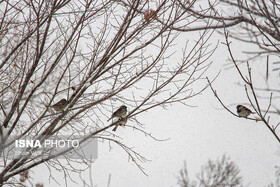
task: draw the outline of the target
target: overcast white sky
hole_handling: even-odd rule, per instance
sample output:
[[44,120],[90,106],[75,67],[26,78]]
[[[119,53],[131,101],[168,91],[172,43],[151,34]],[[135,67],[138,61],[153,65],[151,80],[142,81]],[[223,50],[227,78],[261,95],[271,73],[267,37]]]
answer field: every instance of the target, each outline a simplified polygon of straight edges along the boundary
[[[239,167],[244,180],[245,186],[264,186],[275,181],[275,167],[279,162],[279,148],[276,140],[262,122],[256,122],[238,118],[223,110],[209,88],[203,94],[190,100],[189,104],[197,107],[189,107],[179,104],[175,104],[168,106],[167,110],[160,108],[156,108],[149,112],[143,113],[138,118],[141,122],[145,124],[145,131],[150,132],[158,139],[170,139],[166,141],[156,141],[138,132],[128,128],[119,128],[117,134],[123,138],[122,142],[131,147],[151,161],[141,164],[148,176],[145,176],[128,157],[128,155],[117,145],[110,144],[114,148],[109,151],[108,143],[99,143],[98,154],[98,158],[92,165],[92,178],[93,184],[99,187],[107,186],[109,175],[111,175],[110,187],[131,186],[138,187],[149,186],[159,186],[164,187],[177,186],[177,178],[179,175],[179,171],[183,166],[184,161],[186,161],[191,179],[195,177],[195,174],[199,172],[202,165],[206,163],[208,159],[215,160],[225,154],[235,161]],[[239,86],[238,83],[242,83],[240,78],[234,68],[227,70],[224,68],[228,55],[225,46],[219,45],[218,49],[209,60],[214,62],[207,74],[212,79],[221,69],[221,73],[213,85],[227,106],[235,111],[236,104],[242,103],[247,103],[245,92],[243,87]],[[59,186],[41,173],[47,171],[44,166],[40,166],[33,170],[36,176],[36,181],[43,182],[45,186]],[[255,65],[252,71],[254,77],[259,81],[258,84],[262,83],[263,78],[260,73],[264,66],[260,63]],[[242,50],[249,46],[241,45],[239,41],[234,41],[235,51]],[[223,40],[223,36],[214,35],[211,41],[214,45],[218,40]],[[84,186],[77,177],[73,177],[79,184],[75,184],[68,181],[70,186]],[[274,73],[270,78],[279,86],[279,77]],[[83,178],[88,181],[89,171],[82,173]],[[178,55],[171,60],[181,59]],[[183,40],[184,36],[183,34],[177,41]],[[41,174],[37,176],[37,171]]]

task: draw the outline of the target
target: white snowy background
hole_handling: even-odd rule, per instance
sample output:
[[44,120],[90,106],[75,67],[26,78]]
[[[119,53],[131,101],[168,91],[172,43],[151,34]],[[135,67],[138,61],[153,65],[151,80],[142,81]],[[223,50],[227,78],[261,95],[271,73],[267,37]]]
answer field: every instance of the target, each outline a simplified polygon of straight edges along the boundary
[[[263,123],[239,118],[232,116],[229,112],[225,111],[214,96],[209,87],[207,90],[200,95],[188,101],[188,104],[196,107],[188,107],[181,104],[176,104],[168,105],[167,109],[160,108],[156,108],[137,117],[138,120],[145,124],[145,132],[151,132],[157,139],[169,139],[165,141],[156,141],[130,128],[118,128],[116,134],[123,138],[121,141],[141,154],[150,161],[141,164],[148,176],[144,175],[128,157],[128,155],[117,145],[111,143],[112,148],[111,150],[107,142],[98,144],[98,159],[93,162],[91,166],[91,171],[81,172],[81,177],[88,183],[90,183],[90,176],[94,186],[102,187],[107,185],[110,175],[110,187],[122,187],[126,186],[141,187],[145,186],[149,187],[154,186],[166,187],[173,186],[178,186],[177,179],[180,170],[186,160],[189,173],[191,179],[195,179],[196,173],[200,172],[201,166],[206,163],[209,159],[216,160],[225,154],[231,158],[239,167],[244,181],[244,185],[253,187],[266,186],[275,181],[275,167],[279,162],[279,144]],[[214,62],[206,74],[210,79],[215,77],[218,72],[221,71],[213,85],[220,97],[229,108],[236,112],[236,105],[248,103],[242,81],[234,67],[228,69],[228,64],[233,64],[226,60],[229,58],[226,46],[220,43],[225,40],[222,35],[214,34],[210,41],[214,45],[219,41],[219,45],[214,55],[208,60]],[[58,184],[49,178],[48,170],[42,165],[32,170],[31,176],[35,176],[34,180],[42,183],[46,186],[64,186],[63,172],[56,171],[53,175],[55,174]],[[257,84],[264,85],[264,74],[265,62],[256,62],[250,62],[252,66],[252,72]],[[241,52],[251,45],[241,43],[233,39],[234,54],[240,59],[246,56]],[[76,184],[67,179],[68,186],[85,186],[78,175],[73,175],[73,179],[77,182]],[[270,74],[270,81],[279,87],[279,77],[277,72]],[[170,61],[180,60],[180,48],[178,48],[178,54],[175,54]],[[177,40],[183,42],[185,37],[183,33]],[[246,74],[246,65],[244,64],[239,66]],[[261,104],[265,108],[268,103],[265,99]],[[207,84],[206,80],[200,83]],[[269,93],[262,92],[264,95]]]

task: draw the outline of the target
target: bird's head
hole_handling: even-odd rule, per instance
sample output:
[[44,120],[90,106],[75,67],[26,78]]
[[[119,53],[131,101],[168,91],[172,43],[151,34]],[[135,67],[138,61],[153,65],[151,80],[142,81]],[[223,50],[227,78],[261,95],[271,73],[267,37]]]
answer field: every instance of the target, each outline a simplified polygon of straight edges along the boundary
[[62,99],[57,103],[66,104],[67,102],[67,100],[66,99]]
[[237,109],[242,108],[242,105],[237,105],[236,107]]
[[122,109],[126,109],[128,108],[124,105],[122,105],[121,107]]

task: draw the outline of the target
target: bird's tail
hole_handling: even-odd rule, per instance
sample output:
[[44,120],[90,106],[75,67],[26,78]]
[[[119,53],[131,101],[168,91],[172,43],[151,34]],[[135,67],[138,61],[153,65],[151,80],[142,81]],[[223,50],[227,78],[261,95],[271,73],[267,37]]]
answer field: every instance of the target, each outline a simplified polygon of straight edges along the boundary
[[118,126],[118,123],[112,130],[112,131],[116,131]]

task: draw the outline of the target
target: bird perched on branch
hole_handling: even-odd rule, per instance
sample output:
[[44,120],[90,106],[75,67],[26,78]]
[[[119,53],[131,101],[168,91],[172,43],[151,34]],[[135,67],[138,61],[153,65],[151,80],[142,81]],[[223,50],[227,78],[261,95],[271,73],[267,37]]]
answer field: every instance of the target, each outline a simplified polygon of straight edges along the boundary
[[146,10],[144,13],[144,18],[148,24],[152,19],[158,19],[157,12],[156,11],[151,9],[152,10]]
[[49,106],[52,108],[56,111],[63,111],[66,107],[68,103],[69,102],[65,99],[61,99],[61,100],[53,105]]
[[116,131],[119,125],[120,126],[125,126],[127,122],[127,118],[121,118],[117,121],[116,125],[112,130],[112,131]]
[[237,105],[236,109],[237,107],[237,112],[240,117],[245,117],[246,118],[251,114],[253,113],[251,110],[246,107],[242,105]]
[[117,109],[107,121],[111,120],[109,119],[118,118],[124,118],[126,115],[127,111],[127,107],[124,105],[123,105],[118,109]]

